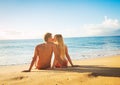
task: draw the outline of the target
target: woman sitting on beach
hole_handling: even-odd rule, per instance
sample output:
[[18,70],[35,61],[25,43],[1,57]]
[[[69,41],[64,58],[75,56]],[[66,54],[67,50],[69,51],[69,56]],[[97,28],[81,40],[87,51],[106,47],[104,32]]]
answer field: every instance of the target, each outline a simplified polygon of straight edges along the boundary
[[61,34],[56,34],[54,37],[54,43],[57,44],[60,56],[61,60],[62,58],[63,64],[62,66],[55,58],[54,61],[52,68],[53,66],[53,68],[56,67],[56,68],[67,67],[68,65],[68,60],[72,67],[73,65],[73,64],[69,55],[67,46],[64,44],[63,38]]

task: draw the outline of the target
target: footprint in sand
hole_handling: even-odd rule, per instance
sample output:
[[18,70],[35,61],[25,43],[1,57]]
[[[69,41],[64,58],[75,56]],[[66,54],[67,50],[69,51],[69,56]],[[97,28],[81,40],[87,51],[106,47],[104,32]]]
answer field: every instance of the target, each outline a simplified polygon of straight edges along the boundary
[[25,78],[28,78],[28,76],[19,76],[17,77],[12,78],[9,80],[21,80]]

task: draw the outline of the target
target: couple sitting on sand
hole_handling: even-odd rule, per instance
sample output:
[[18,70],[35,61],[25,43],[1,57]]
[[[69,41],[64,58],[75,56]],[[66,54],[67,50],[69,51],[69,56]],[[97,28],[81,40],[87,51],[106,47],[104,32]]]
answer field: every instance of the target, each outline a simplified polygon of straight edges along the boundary
[[[69,55],[67,46],[64,44],[63,38],[61,34],[57,34],[53,37],[55,38],[53,40],[52,35],[51,33],[46,33],[44,37],[45,43],[40,44],[35,47],[35,50],[33,59],[30,66],[28,70],[24,70],[24,72],[30,72],[34,64],[35,64],[37,69],[41,69],[54,68],[58,68],[67,67],[68,65],[68,60],[72,67],[73,66],[74,66]],[[54,61],[52,67],[51,65],[51,61],[52,55],[54,52]]]

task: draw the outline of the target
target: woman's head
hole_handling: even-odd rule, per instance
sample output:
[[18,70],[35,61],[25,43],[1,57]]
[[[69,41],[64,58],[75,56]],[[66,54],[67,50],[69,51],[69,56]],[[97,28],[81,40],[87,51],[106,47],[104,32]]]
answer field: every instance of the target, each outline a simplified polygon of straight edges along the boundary
[[54,40],[58,45],[60,52],[60,54],[63,58],[65,55],[65,47],[63,38],[61,34],[57,34],[54,36]]
[[54,37],[54,41],[58,43],[56,44],[64,44],[62,35],[60,34],[56,34]]

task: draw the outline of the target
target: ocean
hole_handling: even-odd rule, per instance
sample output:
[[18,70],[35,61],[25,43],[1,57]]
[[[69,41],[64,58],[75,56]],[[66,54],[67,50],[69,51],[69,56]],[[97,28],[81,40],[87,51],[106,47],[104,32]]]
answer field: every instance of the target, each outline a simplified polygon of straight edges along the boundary
[[[71,59],[76,60],[91,58],[107,56],[118,55],[120,55],[120,36],[107,36],[105,37],[78,37],[68,38],[64,38],[64,41],[68,48],[69,54],[71,58]],[[18,65],[27,64],[31,62],[34,52],[34,50],[35,46],[39,44],[45,42],[41,39],[28,39],[24,40],[0,40],[0,65]]]

